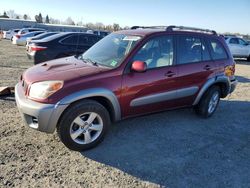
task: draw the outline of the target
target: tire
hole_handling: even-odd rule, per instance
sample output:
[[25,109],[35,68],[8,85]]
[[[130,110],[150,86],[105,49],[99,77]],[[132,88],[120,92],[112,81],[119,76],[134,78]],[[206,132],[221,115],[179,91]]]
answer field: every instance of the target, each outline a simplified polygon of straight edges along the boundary
[[221,90],[220,89],[218,86],[213,86],[209,88],[202,97],[200,101],[196,107],[195,105],[195,110],[198,115],[204,118],[208,118],[211,117],[216,110],[218,106],[220,99]]
[[110,117],[108,112],[104,106],[97,102],[93,100],[83,100],[69,107],[61,117],[57,127],[57,132],[61,140],[65,146],[72,150],[77,151],[82,151],[93,148],[101,142],[104,138],[105,134],[109,128],[110,122]]
[[250,62],[250,54],[247,59],[248,62]]

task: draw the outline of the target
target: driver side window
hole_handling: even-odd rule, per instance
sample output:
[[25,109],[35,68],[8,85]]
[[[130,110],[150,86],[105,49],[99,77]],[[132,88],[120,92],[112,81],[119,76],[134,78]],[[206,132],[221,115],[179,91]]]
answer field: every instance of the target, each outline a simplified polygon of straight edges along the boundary
[[173,37],[169,36],[163,36],[159,37],[156,37],[150,40],[139,50],[135,56],[134,55],[133,61],[142,61],[146,63],[148,69],[151,69],[159,67],[171,66],[173,63]]

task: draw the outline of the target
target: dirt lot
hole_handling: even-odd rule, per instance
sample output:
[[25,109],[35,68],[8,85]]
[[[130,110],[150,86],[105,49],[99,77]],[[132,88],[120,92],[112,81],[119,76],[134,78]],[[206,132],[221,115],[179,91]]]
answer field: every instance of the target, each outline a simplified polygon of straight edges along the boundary
[[[126,120],[113,125],[104,142],[96,148],[82,153],[70,151],[61,144],[56,135],[49,135],[35,131],[23,125],[14,101],[14,97],[0,98],[0,187],[8,186],[13,187],[100,187],[223,187],[250,187],[250,62],[238,61],[236,74],[239,81],[237,89],[232,95],[221,101],[219,108],[212,118],[205,120],[196,116],[191,109],[184,109],[172,111]],[[2,40],[0,44],[0,86],[10,85],[14,86],[22,72],[33,64],[27,60],[24,48],[12,45],[10,41]]]

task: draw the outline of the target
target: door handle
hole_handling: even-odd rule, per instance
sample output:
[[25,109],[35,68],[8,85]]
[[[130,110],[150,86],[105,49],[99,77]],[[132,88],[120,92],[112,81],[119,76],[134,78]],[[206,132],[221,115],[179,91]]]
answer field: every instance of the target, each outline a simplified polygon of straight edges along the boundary
[[204,70],[210,70],[211,68],[211,66],[210,65],[206,65],[205,67],[204,65]]
[[175,75],[175,73],[171,71],[167,71],[169,72],[165,73],[166,78],[167,77],[171,77]]

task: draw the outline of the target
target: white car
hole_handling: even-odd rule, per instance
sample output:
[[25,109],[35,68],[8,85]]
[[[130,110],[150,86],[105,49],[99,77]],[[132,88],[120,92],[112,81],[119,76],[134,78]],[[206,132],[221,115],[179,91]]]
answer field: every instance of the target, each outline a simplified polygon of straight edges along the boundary
[[3,36],[3,38],[7,39],[12,40],[13,36],[17,34],[18,33],[20,29],[11,29],[13,30],[4,31]]
[[24,46],[26,45],[26,39],[30,37],[32,37],[43,33],[46,31],[33,31],[35,32],[30,32],[22,35],[16,34],[13,38],[13,39],[12,43],[17,45]]
[[17,34],[22,35],[30,32],[39,31],[45,31],[45,29],[39,28],[23,28],[22,30],[21,28]]
[[226,35],[225,39],[226,43],[227,43],[233,57],[238,58],[247,58],[248,61],[250,61],[250,43],[241,38],[235,37],[236,36],[231,36],[227,37]]

